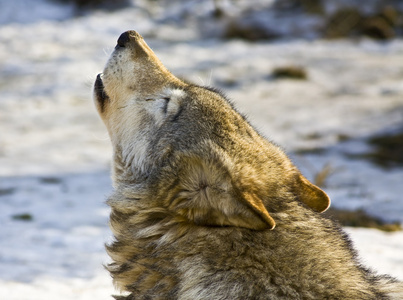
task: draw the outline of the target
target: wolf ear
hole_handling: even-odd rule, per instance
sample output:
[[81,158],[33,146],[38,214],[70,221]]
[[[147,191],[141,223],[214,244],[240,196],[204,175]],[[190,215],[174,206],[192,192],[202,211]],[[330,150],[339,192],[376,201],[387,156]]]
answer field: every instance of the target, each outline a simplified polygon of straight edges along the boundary
[[[235,196],[231,196],[224,200],[227,204],[217,206],[213,208],[206,214],[193,214],[193,216],[199,215],[199,217],[194,218],[195,223],[200,225],[217,226],[230,226],[246,228],[256,230],[274,229],[276,224],[272,217],[271,217],[260,199],[252,193],[245,192]],[[217,201],[217,199],[212,199],[212,201]]]
[[298,197],[299,201],[300,201],[315,211],[320,213],[326,211],[329,207],[331,202],[329,197],[326,193],[303,176],[300,173],[297,177],[296,183],[295,192]]
[[248,207],[258,216],[254,216],[260,220],[254,219],[250,228],[251,229],[260,230],[265,229],[269,229],[271,230],[275,228],[276,224],[273,218],[269,214],[261,199],[257,196],[251,193],[245,192],[242,194],[242,198],[247,207]]
[[[270,215],[260,198],[252,192],[244,191],[242,192],[236,191],[237,197],[248,208],[245,213],[233,216],[229,218],[232,224],[241,227],[257,230],[270,229],[270,230],[275,228],[276,224],[274,220]],[[300,201],[315,211],[320,213],[326,211],[330,205],[330,199],[326,193],[299,173],[297,177],[297,182],[295,190],[299,201]],[[236,184],[233,189],[237,190]]]
[[243,180],[233,180],[226,169],[215,161],[210,162],[202,160],[198,157],[184,157],[182,160],[184,167],[179,174],[177,181],[178,187],[168,205],[172,210],[198,225],[207,226],[230,226],[246,228],[254,230],[258,230],[273,229],[276,225],[274,220],[269,214],[258,194],[250,188],[254,184]]
[[204,191],[192,192],[181,192],[178,196],[183,199],[187,197],[188,201],[178,201],[174,208],[176,212],[184,216],[198,225],[207,226],[225,226],[240,227],[255,230],[275,229],[275,222],[266,209],[261,200],[256,195],[246,192],[240,193],[238,192],[221,194],[223,193],[214,190],[214,188],[206,187]]

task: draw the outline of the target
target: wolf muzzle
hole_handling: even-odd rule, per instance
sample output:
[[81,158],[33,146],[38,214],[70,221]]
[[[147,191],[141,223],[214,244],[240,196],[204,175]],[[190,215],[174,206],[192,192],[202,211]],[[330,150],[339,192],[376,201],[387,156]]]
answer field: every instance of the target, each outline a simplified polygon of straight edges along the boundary
[[131,43],[135,43],[137,40],[142,39],[142,36],[140,34],[133,30],[132,30],[124,32],[120,35],[117,41],[117,45],[115,46],[115,50],[117,50],[121,48],[125,48],[129,46]]

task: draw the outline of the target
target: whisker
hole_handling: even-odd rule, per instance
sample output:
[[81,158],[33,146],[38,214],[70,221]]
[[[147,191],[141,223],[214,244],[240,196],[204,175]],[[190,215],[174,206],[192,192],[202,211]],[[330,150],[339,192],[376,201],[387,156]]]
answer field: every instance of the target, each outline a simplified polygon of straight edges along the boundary
[[212,84],[213,70],[212,68],[210,71],[209,79],[208,80],[208,85],[210,86]]
[[200,80],[201,84],[204,85],[204,80],[199,76],[197,76],[197,79]]
[[107,132],[106,134],[105,132],[104,137],[98,137],[96,134],[92,133],[92,136],[96,139],[102,141],[103,141],[109,140],[109,136]]

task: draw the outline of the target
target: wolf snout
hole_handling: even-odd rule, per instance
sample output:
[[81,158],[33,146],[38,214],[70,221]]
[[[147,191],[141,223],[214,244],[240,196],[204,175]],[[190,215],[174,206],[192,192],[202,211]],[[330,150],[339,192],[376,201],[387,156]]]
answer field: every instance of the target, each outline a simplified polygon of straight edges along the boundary
[[131,43],[135,42],[137,39],[142,38],[141,35],[136,32],[137,31],[129,30],[131,31],[127,31],[121,34],[118,39],[117,42],[116,48],[124,48],[128,46]]
[[117,41],[117,46],[115,47],[126,47],[126,45],[130,40],[130,35],[129,31],[122,33],[119,37]]

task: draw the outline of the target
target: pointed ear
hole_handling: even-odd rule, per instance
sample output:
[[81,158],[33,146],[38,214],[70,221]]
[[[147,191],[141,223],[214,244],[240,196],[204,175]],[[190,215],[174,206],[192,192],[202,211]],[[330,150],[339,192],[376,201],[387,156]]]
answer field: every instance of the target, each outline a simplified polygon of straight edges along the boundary
[[226,193],[225,194],[210,187],[206,187],[203,191],[199,191],[195,193],[187,193],[181,192],[178,196],[187,198],[187,201],[178,201],[174,208],[176,212],[190,220],[192,220],[195,224],[205,226],[229,226],[246,228],[256,230],[275,229],[275,222],[268,212],[259,198],[251,193],[238,194]]
[[315,185],[313,184],[301,174],[298,174],[296,182],[295,192],[297,195],[299,200],[315,211],[320,212],[320,213],[326,211],[329,207],[331,202],[329,196],[325,192]]
[[[262,229],[269,229],[271,230],[275,228],[276,224],[274,220],[269,214],[266,208],[263,204],[262,200],[255,195],[247,192],[242,195],[246,205],[262,220],[259,221],[263,221],[264,225]],[[259,229],[257,228],[252,228],[255,229]]]
[[210,163],[201,160],[197,157],[187,160],[184,168],[177,179],[178,185],[176,190],[172,191],[172,197],[168,205],[170,209],[198,225],[207,226],[232,226],[258,230],[272,229],[276,226],[275,222],[268,212],[259,196],[247,187],[254,186],[253,182],[245,182],[244,177],[241,185],[241,180],[234,181],[229,175],[228,170],[215,162]]

